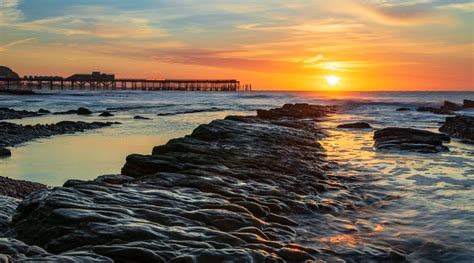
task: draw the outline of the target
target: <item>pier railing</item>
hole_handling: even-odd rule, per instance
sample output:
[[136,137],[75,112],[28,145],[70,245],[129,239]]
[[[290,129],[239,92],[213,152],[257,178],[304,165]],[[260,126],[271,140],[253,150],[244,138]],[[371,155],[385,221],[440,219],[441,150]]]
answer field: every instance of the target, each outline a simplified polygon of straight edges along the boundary
[[153,79],[125,79],[103,80],[76,80],[66,79],[59,77],[40,77],[28,78],[28,77],[16,79],[0,77],[0,88],[7,89],[27,89],[31,90],[36,89],[56,89],[81,90],[85,89],[94,90],[158,90],[193,91],[247,91],[251,90],[251,85],[241,85],[240,81],[232,79],[228,80],[214,80],[198,79],[194,80],[190,79],[161,79],[157,80]]

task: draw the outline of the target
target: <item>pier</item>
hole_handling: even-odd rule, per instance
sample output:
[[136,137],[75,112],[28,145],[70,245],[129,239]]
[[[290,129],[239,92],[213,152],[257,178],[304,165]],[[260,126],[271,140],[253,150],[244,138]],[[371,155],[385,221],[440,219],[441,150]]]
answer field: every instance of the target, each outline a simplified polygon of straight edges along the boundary
[[206,79],[145,79],[117,78],[113,75],[102,74],[99,72],[94,72],[91,74],[76,74],[67,78],[51,76],[26,76],[22,78],[9,78],[0,76],[0,88],[22,90],[44,89],[57,90],[138,90],[161,91],[171,90],[176,91],[251,91],[251,84],[240,85],[240,81],[233,79],[222,80]]

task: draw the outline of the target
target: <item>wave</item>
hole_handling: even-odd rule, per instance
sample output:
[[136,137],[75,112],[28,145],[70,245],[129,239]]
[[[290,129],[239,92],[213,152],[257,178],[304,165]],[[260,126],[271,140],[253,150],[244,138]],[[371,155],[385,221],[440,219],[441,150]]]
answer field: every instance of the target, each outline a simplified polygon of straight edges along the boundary
[[161,116],[169,116],[185,114],[197,113],[206,112],[213,112],[224,111],[227,109],[221,109],[214,107],[207,109],[198,109],[182,111],[165,113],[160,113],[156,115]]
[[148,105],[150,106],[138,105],[127,106],[117,107],[109,107],[105,110],[127,110],[146,109],[163,108],[177,106],[182,106],[184,105],[172,104],[164,104],[160,105]]

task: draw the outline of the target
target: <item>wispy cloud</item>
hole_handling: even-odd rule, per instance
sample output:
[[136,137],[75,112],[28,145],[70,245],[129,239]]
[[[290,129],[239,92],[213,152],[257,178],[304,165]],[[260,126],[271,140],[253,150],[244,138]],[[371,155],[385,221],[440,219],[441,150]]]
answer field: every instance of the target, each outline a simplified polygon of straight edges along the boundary
[[35,41],[37,39],[35,38],[26,38],[28,39],[17,40],[0,46],[0,52],[6,51],[9,48],[14,46],[23,44]]
[[19,1],[17,0],[0,0],[0,26],[8,24],[13,23],[22,19],[23,18],[23,14],[22,13],[18,8]]
[[438,9],[451,10],[457,10],[467,12],[473,12],[474,10],[474,2],[467,2],[465,3],[453,3],[445,5],[439,6]]

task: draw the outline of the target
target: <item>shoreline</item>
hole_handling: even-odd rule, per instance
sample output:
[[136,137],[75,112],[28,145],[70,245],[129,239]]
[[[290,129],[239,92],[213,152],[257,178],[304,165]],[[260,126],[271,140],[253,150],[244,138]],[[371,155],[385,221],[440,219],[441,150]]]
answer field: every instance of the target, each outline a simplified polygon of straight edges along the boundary
[[[157,261],[183,260],[188,257],[200,259],[242,259],[287,261],[291,258],[332,260],[341,259],[406,260],[415,251],[413,247],[388,241],[388,246],[376,247],[376,254],[348,249],[346,253],[326,248],[338,240],[316,232],[311,233],[321,241],[308,242],[308,227],[318,224],[332,226],[326,216],[339,218],[393,198],[376,188],[366,186],[354,176],[339,176],[332,171],[340,166],[326,158],[326,152],[319,143],[324,135],[318,122],[333,114],[336,108],[298,104],[270,110],[257,110],[257,116],[229,116],[198,127],[188,136],[170,140],[167,144],[155,147],[150,155],[133,154],[128,156],[121,175],[105,175],[90,181],[70,180],[61,187],[36,193],[22,201],[17,211],[18,201],[4,212],[8,227],[1,227],[0,232],[18,233],[3,243],[8,247],[23,242],[49,249],[33,257],[42,258],[63,257],[68,250],[79,258],[83,256],[104,259],[124,259],[119,255],[135,253],[159,255],[145,259]],[[374,144],[374,151],[383,152],[395,142],[395,152],[435,152],[441,150],[448,137],[435,133],[406,128],[372,127],[367,123],[341,123],[329,125],[337,131],[349,130],[353,133],[383,132],[368,141]],[[444,127],[451,137],[466,136],[464,127],[471,125],[474,117],[448,118]],[[60,228],[59,237],[44,238],[33,230],[34,226],[41,230]],[[55,241],[74,244],[82,235],[95,237],[75,246],[61,245]],[[78,223],[93,224],[99,227],[83,229],[73,226]],[[139,223],[147,230],[126,225]],[[99,231],[108,227],[117,234]],[[0,202],[10,204],[10,200],[0,198]],[[167,245],[155,240],[168,239]],[[14,257],[25,257],[20,250]],[[395,253],[391,245],[399,246]],[[172,257],[163,251],[173,251]],[[131,241],[129,235],[138,235]],[[200,244],[199,249],[195,247],[196,242]],[[439,246],[444,250],[450,248]]]
[[[232,116],[200,126],[189,136],[172,140],[166,145],[155,147],[152,155],[130,155],[122,171],[124,176],[104,176],[92,181],[70,180],[62,187],[40,191],[26,198],[20,203],[9,229],[10,238],[6,245],[18,242],[49,248],[47,252],[27,256],[21,250],[8,256],[16,259],[61,258],[64,252],[76,254],[76,258],[124,259],[127,255],[140,254],[143,260],[156,261],[183,260],[192,256],[201,261],[205,259],[224,260],[238,259],[245,262],[251,259],[276,261],[297,259],[302,260],[318,258],[319,252],[314,249],[290,243],[296,233],[292,228],[298,224],[290,214],[306,214],[334,209],[328,204],[315,205],[316,194],[340,188],[339,184],[329,183],[326,172],[332,165],[324,162],[324,150],[318,142],[322,135],[316,124],[319,119],[334,111],[332,107],[301,105],[287,105],[279,109],[259,112],[258,117],[242,117]],[[139,219],[148,230],[138,225],[129,225]],[[115,230],[101,233],[99,229],[106,226]],[[166,236],[166,245],[156,241]],[[78,221],[91,227],[78,227]],[[126,210],[135,211],[131,215]]]

